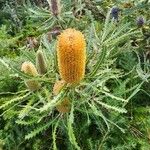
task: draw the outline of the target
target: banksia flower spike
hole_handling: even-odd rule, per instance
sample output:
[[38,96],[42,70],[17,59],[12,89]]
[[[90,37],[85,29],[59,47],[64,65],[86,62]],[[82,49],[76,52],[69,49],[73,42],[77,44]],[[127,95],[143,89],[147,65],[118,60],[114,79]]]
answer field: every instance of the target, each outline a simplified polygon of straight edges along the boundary
[[47,71],[47,67],[45,59],[42,51],[40,50],[37,51],[36,60],[36,66],[39,74],[42,75],[46,73]]
[[[61,113],[66,113],[70,111],[71,105],[71,104],[68,98],[66,96],[56,107],[57,110]],[[53,88],[53,93],[55,96],[59,94],[59,93],[65,85],[66,82],[62,80],[58,81],[56,81]]]
[[[30,62],[25,62],[22,64],[21,71],[22,71],[26,74],[34,77],[38,75],[38,73],[34,65]],[[40,84],[36,81],[31,79],[32,80],[29,79],[24,81],[26,82],[25,83],[28,88],[32,91],[38,90],[40,88]]]
[[84,77],[85,72],[86,54],[86,43],[83,35],[81,32],[74,29],[65,29],[58,37],[57,48],[57,52],[58,66],[61,78],[68,83],[75,84],[80,82]]

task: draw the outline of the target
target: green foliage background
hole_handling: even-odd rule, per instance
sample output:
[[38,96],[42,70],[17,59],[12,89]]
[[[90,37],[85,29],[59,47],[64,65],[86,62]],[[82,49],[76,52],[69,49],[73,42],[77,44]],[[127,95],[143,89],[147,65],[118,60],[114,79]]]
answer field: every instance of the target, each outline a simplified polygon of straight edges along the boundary
[[[58,150],[130,150],[150,150],[150,88],[150,32],[149,1],[121,1],[78,0],[73,1],[69,0],[60,1],[60,6],[61,10],[58,16],[54,16],[48,2],[51,2],[46,0],[36,1],[31,0],[25,1],[9,1],[0,1],[1,6],[0,17],[0,81],[0,149],[9,150]],[[57,66],[56,49],[57,35],[63,30],[69,28],[74,28],[79,30],[85,35],[87,46],[87,53],[86,74],[84,79],[80,84],[75,87],[65,86],[57,96],[52,95],[52,91],[55,81],[60,78]],[[33,78],[39,82],[42,88],[38,91],[32,92],[27,89],[23,80],[32,78],[20,71],[21,65],[24,61],[30,61],[36,65],[36,53],[39,48],[44,54],[47,65],[47,73],[42,76]],[[69,113],[60,113],[54,108],[66,95],[71,100],[72,106]],[[119,21],[113,20],[110,11],[113,6],[117,6],[120,9],[119,14]],[[137,27],[136,18],[143,15],[145,22],[142,27]]]

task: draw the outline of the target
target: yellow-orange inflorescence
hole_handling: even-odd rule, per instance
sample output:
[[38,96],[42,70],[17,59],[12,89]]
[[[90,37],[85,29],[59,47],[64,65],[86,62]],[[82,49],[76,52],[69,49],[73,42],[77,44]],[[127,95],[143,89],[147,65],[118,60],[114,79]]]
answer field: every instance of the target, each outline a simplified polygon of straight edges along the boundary
[[[71,104],[70,100],[66,97],[56,106],[56,109],[61,113],[65,113],[69,112],[71,108]],[[65,85],[66,82],[63,80],[58,80],[60,81],[56,81],[53,88],[53,93],[55,96],[59,94],[59,93]]]
[[[34,65],[30,62],[24,62],[21,67],[21,71],[25,72],[24,73],[34,77],[38,75],[38,73]],[[26,81],[25,79],[25,83],[28,88],[32,91],[38,90],[40,88],[40,84],[36,81],[31,79],[27,79]]]
[[86,54],[86,43],[84,37],[84,36],[81,32],[74,29],[66,29],[58,36],[57,49],[57,51],[58,65],[61,78],[64,80],[68,83],[79,83],[84,77],[85,72]]

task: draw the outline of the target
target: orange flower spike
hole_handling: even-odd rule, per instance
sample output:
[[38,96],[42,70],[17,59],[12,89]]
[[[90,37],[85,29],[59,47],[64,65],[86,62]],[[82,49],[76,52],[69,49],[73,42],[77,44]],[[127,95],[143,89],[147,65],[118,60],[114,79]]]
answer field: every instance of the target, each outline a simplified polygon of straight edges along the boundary
[[86,54],[86,43],[84,37],[84,36],[81,32],[74,29],[66,29],[58,36],[57,49],[57,51],[58,65],[61,78],[64,80],[68,83],[79,83],[84,77],[85,72]]

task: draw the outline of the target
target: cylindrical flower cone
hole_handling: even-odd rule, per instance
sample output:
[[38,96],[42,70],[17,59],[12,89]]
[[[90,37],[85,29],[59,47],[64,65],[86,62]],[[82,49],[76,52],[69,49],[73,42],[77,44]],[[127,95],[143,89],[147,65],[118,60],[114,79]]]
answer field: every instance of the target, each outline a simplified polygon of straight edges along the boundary
[[36,66],[39,74],[42,75],[46,73],[47,71],[47,67],[45,59],[42,51],[40,50],[37,51],[36,60]]
[[[22,71],[26,74],[27,74],[34,77],[38,75],[38,73],[34,65],[30,62],[25,62],[22,64],[21,71]],[[27,80],[29,79],[25,80],[25,83],[29,90],[30,89],[32,91],[38,90],[40,88],[40,84],[38,83],[39,82],[31,79]]]
[[[71,107],[71,103],[67,97],[65,97],[56,107],[57,110],[61,113],[66,113],[70,111]],[[55,96],[59,94],[59,93],[65,85],[65,81],[61,80],[60,81],[56,81],[53,88],[53,93]]]
[[81,32],[74,29],[66,29],[58,36],[57,49],[57,55],[59,72],[62,79],[68,83],[75,84],[80,82],[84,77],[85,72],[86,56],[86,43],[84,37],[84,36]]

